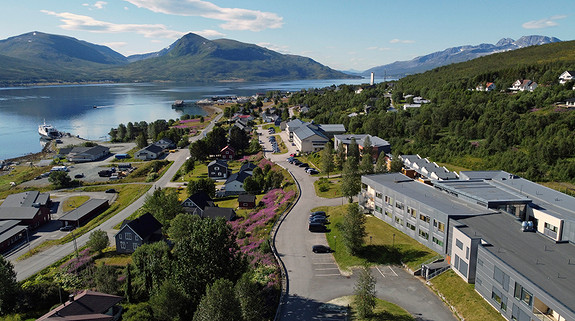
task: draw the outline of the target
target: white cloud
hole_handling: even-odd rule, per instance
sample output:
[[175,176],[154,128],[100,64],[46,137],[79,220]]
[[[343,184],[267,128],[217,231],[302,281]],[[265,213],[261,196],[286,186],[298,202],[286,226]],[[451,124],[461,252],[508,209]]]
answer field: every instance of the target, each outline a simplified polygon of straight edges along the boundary
[[539,29],[553,27],[559,25],[556,21],[557,20],[563,19],[567,17],[566,15],[557,15],[547,18],[546,18],[539,20],[535,20],[529,21],[523,24],[522,25],[523,28],[528,29]]
[[108,4],[107,2],[103,1],[98,1],[92,5],[88,3],[83,3],[82,6],[89,7],[90,11],[91,9],[92,8],[101,9],[105,8],[103,7]]
[[125,42],[106,42],[108,43],[103,43],[103,45],[112,48],[121,48],[126,46],[128,44]]
[[413,40],[405,40],[397,39],[398,38],[390,40],[390,43],[395,44],[395,43],[408,44],[415,43],[415,41]]
[[174,38],[178,38],[184,35],[185,32],[170,30],[164,25],[160,24],[118,24],[96,20],[92,17],[65,12],[61,13],[45,10],[41,10],[41,12],[58,17],[64,24],[60,26],[62,29],[69,30],[75,30],[92,32],[97,33],[119,33],[128,32],[140,34],[146,37]]
[[193,33],[201,36],[205,38],[211,38],[211,39],[224,37],[226,35],[216,30],[202,30],[200,31],[190,31]]
[[144,8],[159,13],[184,16],[198,16],[210,19],[220,20],[225,22],[219,26],[227,30],[243,30],[258,31],[279,28],[283,25],[283,18],[274,13],[237,8],[222,8],[210,2],[199,0],[124,0],[140,8]]

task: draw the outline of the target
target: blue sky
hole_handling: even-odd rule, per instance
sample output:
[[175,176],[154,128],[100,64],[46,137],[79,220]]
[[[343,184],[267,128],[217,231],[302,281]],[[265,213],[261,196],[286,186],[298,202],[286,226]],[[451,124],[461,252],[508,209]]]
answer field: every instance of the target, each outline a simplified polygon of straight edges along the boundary
[[306,56],[337,70],[365,70],[372,67],[409,59],[451,47],[470,44],[495,43],[502,38],[518,38],[525,35],[542,35],[556,37],[564,41],[573,40],[575,36],[575,2],[571,0],[524,1],[496,0],[473,1],[461,0],[409,0],[399,1],[377,0],[242,0],[38,0],[10,1],[0,2],[1,21],[0,39],[35,31],[64,35],[94,43],[106,45],[125,55],[153,52],[165,48],[187,32],[194,32],[209,39],[226,38],[257,44],[282,53]]

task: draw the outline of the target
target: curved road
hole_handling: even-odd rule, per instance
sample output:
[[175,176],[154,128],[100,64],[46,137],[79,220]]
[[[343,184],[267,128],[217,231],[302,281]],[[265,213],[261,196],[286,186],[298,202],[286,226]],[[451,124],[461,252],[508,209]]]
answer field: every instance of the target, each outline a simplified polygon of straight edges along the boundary
[[[143,205],[147,195],[152,194],[155,187],[165,187],[170,185],[170,181],[177,171],[183,164],[189,155],[189,149],[182,149],[177,153],[170,153],[168,157],[175,162],[170,167],[158,181],[154,183],[151,189],[134,202],[108,220],[95,228],[107,231],[109,235],[111,229],[128,217]],[[19,281],[27,278],[73,252],[75,249],[73,241],[65,244],[52,247],[25,260],[18,261],[13,257],[8,257],[12,262],[17,273],[17,280]],[[220,112],[202,132],[202,134],[193,137],[189,140],[193,142],[204,137],[205,133],[211,131],[214,125],[224,114]],[[89,240],[89,232],[76,239],[77,247],[83,246]]]
[[[353,294],[356,279],[355,275],[348,276],[341,273],[331,254],[316,254],[311,251],[312,244],[327,244],[324,233],[312,233],[307,230],[310,209],[320,206],[333,206],[342,204],[342,198],[328,199],[317,197],[312,183],[317,179],[305,173],[303,169],[288,163],[286,154],[280,155],[266,153],[266,156],[291,172],[299,183],[302,196],[282,222],[276,236],[276,248],[287,270],[287,283],[286,296],[280,306],[279,321],[310,320],[348,320],[338,305],[327,303],[332,300]],[[418,320],[457,321],[446,305],[423,283],[400,267],[392,266],[377,266],[372,269],[372,275],[376,277],[376,294],[378,298],[400,305]],[[259,130],[266,151],[271,150],[271,146],[267,141],[267,130]],[[287,135],[283,131],[280,135],[288,147],[291,154],[296,148],[287,143]],[[339,240],[335,250],[343,250],[343,245]]]

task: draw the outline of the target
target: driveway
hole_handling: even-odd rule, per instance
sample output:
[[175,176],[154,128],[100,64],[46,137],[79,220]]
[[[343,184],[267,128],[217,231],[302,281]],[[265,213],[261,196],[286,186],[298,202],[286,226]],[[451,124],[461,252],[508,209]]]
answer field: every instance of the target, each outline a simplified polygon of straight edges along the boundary
[[[325,234],[308,232],[308,219],[311,209],[320,206],[334,206],[342,204],[342,198],[329,199],[317,197],[312,183],[319,178],[304,173],[302,169],[285,161],[289,154],[295,152],[295,147],[289,143],[285,131],[279,133],[289,150],[286,154],[271,154],[268,147],[267,130],[258,129],[266,151],[265,156],[291,172],[295,178],[301,190],[301,197],[280,225],[275,241],[276,249],[287,270],[287,282],[286,295],[280,307],[280,320],[346,320],[345,315],[338,306],[327,302],[345,296],[352,295],[356,281],[355,273],[349,276],[341,274],[331,254],[317,254],[310,251],[313,244],[327,244]],[[418,320],[456,321],[457,320],[445,305],[424,283],[401,268],[393,266],[379,266],[371,269],[376,279],[376,294],[378,298],[400,305]],[[335,250],[343,250],[343,245],[339,246]]]

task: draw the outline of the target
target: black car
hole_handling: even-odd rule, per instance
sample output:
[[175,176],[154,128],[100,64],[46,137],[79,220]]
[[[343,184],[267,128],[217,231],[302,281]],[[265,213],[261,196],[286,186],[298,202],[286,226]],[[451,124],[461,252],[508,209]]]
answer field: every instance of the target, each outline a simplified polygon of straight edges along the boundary
[[113,189],[108,189],[104,192],[107,193],[117,193],[117,191],[116,190],[112,188]]
[[309,164],[307,163],[301,163],[296,166],[301,167],[303,167],[304,168],[309,166]]
[[311,212],[310,215],[310,217],[317,216],[329,216],[325,213],[327,212],[321,211],[314,211],[316,212]]
[[316,174],[320,173],[319,172],[318,170],[312,168],[306,171],[306,172],[311,175]]
[[312,251],[315,253],[330,253],[334,252],[329,246],[321,245],[313,245],[312,247]]
[[83,178],[84,176],[83,172],[82,174],[77,174],[73,177],[76,178]]
[[302,165],[302,162],[296,159],[293,161],[293,163],[294,165],[299,166],[301,163]]
[[324,224],[329,224],[327,217],[317,216],[313,217],[310,217],[309,221],[310,225],[312,223]]

